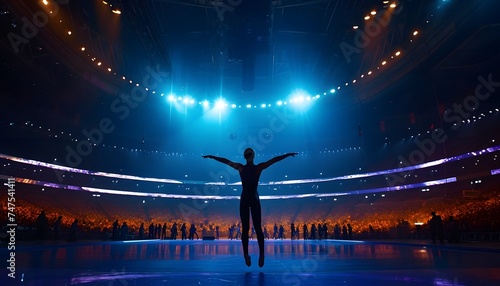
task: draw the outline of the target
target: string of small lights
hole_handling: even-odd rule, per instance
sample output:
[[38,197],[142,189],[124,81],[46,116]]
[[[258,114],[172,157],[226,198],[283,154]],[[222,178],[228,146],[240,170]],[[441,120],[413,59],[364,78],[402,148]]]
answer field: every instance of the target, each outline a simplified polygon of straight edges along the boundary
[[[404,53],[402,48],[395,51],[391,54],[383,57],[375,68],[364,71],[357,77],[327,91],[313,95],[302,92],[298,92],[289,96],[285,99],[276,100],[275,102],[249,103],[244,104],[226,101],[224,98],[220,97],[214,100],[199,100],[194,97],[187,95],[182,95],[168,94],[159,90],[150,90],[131,78],[114,70],[110,65],[105,64],[104,60],[92,55],[83,44],[79,49],[95,66],[96,69],[106,71],[116,77],[116,78],[133,86],[143,88],[152,94],[158,94],[162,97],[166,97],[169,104],[182,104],[186,106],[191,106],[198,105],[207,108],[226,109],[224,108],[241,109],[255,109],[259,108],[264,109],[279,106],[295,105],[299,106],[308,103],[312,103],[324,96],[335,94],[344,86],[347,87],[362,82],[362,80],[374,75],[387,69],[391,63],[401,59]],[[377,14],[384,10],[390,13],[399,8],[402,4],[396,1],[387,1],[382,1],[382,8],[378,11],[373,9],[363,18],[365,27],[367,27],[377,19]],[[422,34],[421,30],[415,29],[409,36],[407,44],[414,43]],[[106,1],[102,1],[103,5],[109,6],[110,12],[116,16],[120,16],[122,12],[111,4]],[[71,31],[70,27],[66,28],[68,36],[76,37],[75,33]],[[50,5],[50,0],[42,0],[43,5]],[[425,19],[425,24],[429,24],[432,14]],[[361,25],[352,25],[353,30],[359,30]],[[443,4],[436,0],[438,8]]]

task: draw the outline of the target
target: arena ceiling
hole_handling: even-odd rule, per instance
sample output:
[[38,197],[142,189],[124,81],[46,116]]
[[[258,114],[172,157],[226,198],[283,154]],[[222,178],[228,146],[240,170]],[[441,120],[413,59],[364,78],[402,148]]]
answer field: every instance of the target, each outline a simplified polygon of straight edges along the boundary
[[[77,1],[4,1],[1,8],[2,96],[2,127],[16,120],[22,122],[31,120],[41,124],[59,124],[78,129],[99,124],[93,118],[101,118],[109,112],[109,103],[121,94],[129,92],[136,83],[151,83],[151,68],[162,76],[161,85],[149,96],[149,109],[162,103],[161,94],[191,95],[198,100],[222,97],[238,104],[274,103],[279,99],[286,99],[296,89],[305,90],[312,95],[328,93],[332,88],[343,87],[337,94],[321,101],[327,115],[329,111],[354,110],[358,115],[349,127],[355,135],[363,127],[363,133],[380,132],[379,122],[400,121],[414,112],[424,129],[439,120],[439,109],[460,101],[474,90],[478,83],[478,77],[498,74],[500,35],[496,1],[401,1],[293,0],[271,1],[217,0]],[[155,126],[147,132],[152,139],[178,131],[175,119],[166,119],[167,123],[156,125],[158,112],[144,109],[133,121],[142,123],[113,132],[116,141],[144,140],[145,126]],[[30,24],[39,21],[35,31],[25,31],[26,19]],[[493,106],[500,101],[493,96],[488,104]],[[374,127],[364,127],[375,121]]]

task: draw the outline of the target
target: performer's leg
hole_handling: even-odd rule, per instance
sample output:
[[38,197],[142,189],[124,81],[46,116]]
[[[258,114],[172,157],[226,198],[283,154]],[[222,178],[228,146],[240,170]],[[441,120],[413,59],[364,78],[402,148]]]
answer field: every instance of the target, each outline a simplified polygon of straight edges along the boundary
[[264,236],[262,231],[261,222],[261,207],[260,202],[261,201],[258,200],[254,201],[251,207],[251,211],[252,219],[255,229],[257,236],[258,243],[260,256],[259,257],[259,267],[262,267],[264,264]]
[[241,238],[245,260],[246,265],[250,267],[251,263],[250,257],[248,254],[248,240],[249,222],[250,216],[248,203],[246,202],[244,198],[240,198],[240,218],[242,225],[243,229],[243,233]]

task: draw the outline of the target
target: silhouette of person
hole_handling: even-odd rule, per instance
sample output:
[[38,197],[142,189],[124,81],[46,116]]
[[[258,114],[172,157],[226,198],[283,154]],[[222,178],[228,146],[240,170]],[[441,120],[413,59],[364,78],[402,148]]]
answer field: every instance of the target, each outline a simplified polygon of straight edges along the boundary
[[123,223],[120,230],[121,234],[121,239],[123,240],[127,240],[128,238],[128,226],[126,222],[123,222]]
[[279,229],[279,233],[278,238],[282,240],[282,239],[286,239],[285,238],[284,230],[285,232],[284,227],[283,225],[280,225]]
[[303,225],[304,240],[307,240],[308,234],[308,229],[306,224]]
[[154,235],[155,227],[153,223],[151,223],[149,227],[148,237],[151,239],[155,238],[154,237]]
[[186,224],[184,222],[181,227],[181,240],[187,240]]
[[436,215],[435,211],[430,213],[432,217],[429,221],[430,228],[431,234],[431,238],[434,243],[438,238],[441,243],[445,242],[444,241],[444,236],[442,219],[440,215]]
[[194,235],[196,235],[197,239],[199,239],[199,237],[197,233],[197,230],[194,224],[191,224],[190,231],[189,239],[192,240],[194,239]]
[[215,227],[216,233],[215,239],[219,240],[220,238],[220,229],[218,225]]
[[316,229],[317,231],[316,226],[315,224],[312,224],[311,229],[311,239],[314,240],[316,239]]
[[118,240],[118,233],[119,223],[117,219],[113,224],[112,227],[113,227],[112,230],[112,239],[114,240]]
[[263,229],[263,234],[265,239],[269,239],[269,235],[265,226]]
[[[172,240],[176,240],[178,232],[177,229],[177,225],[174,221],[174,223],[171,228],[171,238]],[[166,229],[165,231],[165,238],[166,236]]]
[[165,240],[166,238],[167,229],[167,225],[165,222],[162,228],[161,239]]
[[247,160],[245,165],[233,162],[227,159],[210,155],[204,156],[202,157],[205,158],[213,159],[222,163],[226,164],[235,169],[239,172],[242,184],[242,192],[240,198],[240,219],[243,227],[242,240],[242,244],[246,266],[251,266],[251,259],[248,253],[248,246],[250,223],[250,213],[251,213],[253,224],[257,232],[257,236],[259,248],[259,267],[264,266],[264,238],[261,225],[261,206],[259,196],[257,189],[261,172],[273,164],[288,157],[297,155],[297,153],[289,153],[275,157],[265,162],[254,165],[255,152],[251,147],[244,150],[244,158]]
[[48,227],[48,219],[46,215],[44,210],[42,210],[37,219],[36,222],[37,236],[39,240],[43,240],[45,239],[45,235]]
[[58,218],[55,223],[54,226],[54,240],[58,240],[59,238],[60,230],[61,228],[62,216],[58,216]]
[[144,231],[145,231],[144,227],[144,223],[141,223],[139,230],[139,239],[142,239],[140,240],[144,239]]

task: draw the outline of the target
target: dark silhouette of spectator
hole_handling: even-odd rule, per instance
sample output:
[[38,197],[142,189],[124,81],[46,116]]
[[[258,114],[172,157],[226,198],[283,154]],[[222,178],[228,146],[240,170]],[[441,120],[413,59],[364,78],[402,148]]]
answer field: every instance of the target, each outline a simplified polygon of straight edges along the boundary
[[370,239],[373,239],[374,237],[374,230],[372,225],[370,223],[369,225],[369,235]]
[[232,240],[233,238],[234,229],[234,225],[231,225],[229,228],[229,234],[228,238]]
[[155,227],[153,223],[151,223],[149,227],[148,237],[151,239],[155,238],[154,237]]
[[328,228],[326,223],[324,223],[323,226],[323,235],[325,239],[328,239]]
[[265,239],[269,239],[269,232],[268,234],[267,230],[265,226],[263,229],[263,234]]
[[437,242],[435,241],[438,240],[442,243],[444,242],[444,236],[443,225],[441,216],[437,215],[436,214],[435,212],[431,212],[431,218],[429,221],[430,230],[431,234],[431,238],[433,242]]
[[318,239],[321,240],[323,236],[323,229],[321,224],[319,222],[317,225]]
[[127,240],[128,239],[128,235],[129,231],[128,226],[126,222],[123,222],[123,223],[120,230],[121,235],[121,239],[123,240]]
[[144,239],[144,231],[145,231],[144,227],[144,223],[141,223],[139,230],[139,239],[142,239],[140,240]]
[[243,225],[242,243],[245,262],[247,266],[251,266],[251,259],[248,253],[248,246],[250,223],[250,215],[251,213],[253,224],[256,229],[259,248],[259,267],[264,266],[264,237],[262,232],[261,219],[261,206],[257,188],[261,172],[273,164],[290,156],[294,156],[298,153],[290,153],[272,158],[271,160],[255,165],[254,163],[255,153],[253,149],[247,148],[244,152],[244,158],[247,160],[245,165],[233,162],[225,158],[222,158],[210,155],[202,157],[213,159],[230,166],[239,171],[242,184],[242,191],[240,199],[240,220]]
[[186,225],[184,222],[181,227],[181,239],[183,240],[187,240],[187,234]]
[[61,228],[62,216],[58,216],[58,218],[55,223],[54,226],[54,240],[59,240],[60,232]]
[[42,210],[37,219],[35,224],[37,232],[37,238],[40,240],[45,240],[47,228],[49,223],[46,215],[44,210]]
[[342,239],[346,240],[348,238],[348,234],[346,225],[343,225],[342,228]]
[[161,228],[162,230],[161,224],[157,224],[156,229],[156,233],[155,238],[160,239],[161,239]]
[[295,228],[294,236],[296,240],[300,239],[299,235],[300,231],[299,232],[299,227],[298,224]]
[[215,239],[219,240],[220,238],[220,229],[218,225],[215,227],[215,232],[216,236],[215,234]]
[[286,238],[285,237],[284,230],[285,232],[283,225],[280,225],[279,230],[278,238],[282,240]]
[[78,222],[78,219],[75,219],[70,228],[70,232],[69,236],[68,241],[73,242],[77,241]]
[[167,224],[165,222],[162,228],[161,239],[164,239],[162,240],[166,239],[167,228]]
[[317,229],[315,224],[312,224],[311,227],[311,239],[314,240],[316,239]]
[[292,221],[291,225],[291,229],[290,227],[291,233],[291,240],[292,240],[294,239],[295,225]]
[[276,239],[278,238],[278,227],[276,223],[275,222],[273,229],[273,238]]
[[451,243],[455,242],[459,242],[460,236],[459,224],[458,223],[454,218],[453,216],[450,216],[448,220],[447,226],[448,234],[448,241]]
[[350,240],[352,240],[352,227],[350,223],[347,224],[348,238]]
[[114,240],[118,240],[119,238],[119,233],[118,235],[119,231],[118,232],[119,228],[119,223],[117,219],[113,224],[112,227],[112,239]]
[[192,240],[194,239],[194,235],[196,235],[197,239],[199,239],[199,237],[197,233],[197,230],[194,224],[191,224],[190,231],[189,239]]
[[[174,223],[171,228],[171,238],[172,240],[176,240],[178,234],[177,225],[175,222]],[[166,234],[166,229],[165,231],[165,236]]]
[[336,239],[340,239],[341,231],[340,225],[337,223],[334,228],[334,238]]
[[240,224],[239,222],[236,227],[236,232],[235,239],[240,239],[242,238],[242,234]]
[[303,227],[303,232],[304,240],[307,240],[308,236],[308,228],[306,224],[304,224]]

